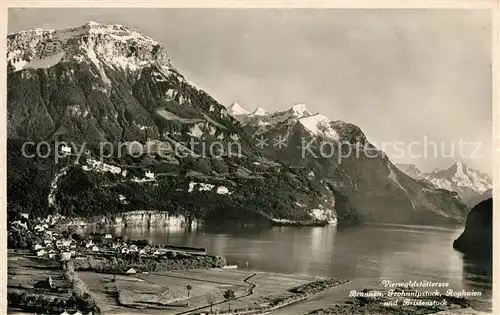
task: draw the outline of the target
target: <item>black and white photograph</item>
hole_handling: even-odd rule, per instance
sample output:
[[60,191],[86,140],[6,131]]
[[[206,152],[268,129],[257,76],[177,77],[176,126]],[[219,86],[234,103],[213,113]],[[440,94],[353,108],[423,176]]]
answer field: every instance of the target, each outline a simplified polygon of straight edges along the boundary
[[137,314],[404,315],[494,314],[493,275],[493,197],[497,188],[498,145],[496,137],[498,80],[497,1],[475,8],[431,7],[410,8],[276,7],[167,7],[102,7],[74,7],[62,1],[59,7],[8,7],[6,24],[6,129],[6,280],[7,314],[55,314],[60,315]]

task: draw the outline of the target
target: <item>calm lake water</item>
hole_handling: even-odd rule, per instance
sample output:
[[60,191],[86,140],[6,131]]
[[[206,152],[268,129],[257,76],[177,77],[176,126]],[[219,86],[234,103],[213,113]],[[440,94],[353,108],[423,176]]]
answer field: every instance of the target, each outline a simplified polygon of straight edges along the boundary
[[395,281],[424,280],[438,282],[448,282],[454,290],[481,291],[483,296],[472,298],[476,300],[475,307],[486,311],[491,310],[492,268],[490,263],[465,260],[461,254],[452,248],[452,242],[462,233],[463,227],[449,228],[442,227],[370,224],[359,228],[315,227],[221,228],[199,227],[191,230],[180,228],[106,228],[98,231],[111,233],[115,236],[126,235],[132,239],[149,239],[155,243],[206,248],[209,254],[222,255],[226,257],[229,264],[236,264],[243,269],[248,261],[249,269],[285,273],[293,273],[354,279],[364,278],[373,280],[384,279]]

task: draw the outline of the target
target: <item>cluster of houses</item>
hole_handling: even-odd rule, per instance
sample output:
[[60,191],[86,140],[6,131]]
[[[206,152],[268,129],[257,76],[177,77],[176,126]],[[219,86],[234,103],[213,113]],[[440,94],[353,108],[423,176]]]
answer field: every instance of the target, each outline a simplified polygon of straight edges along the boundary
[[142,244],[135,243],[131,243],[123,240],[119,238],[113,238],[111,234],[96,234],[91,235],[90,240],[85,241],[85,247],[92,252],[123,254],[131,254],[136,253],[141,256],[158,256],[166,254],[168,252],[167,250],[152,246],[152,244],[148,243],[144,243],[144,241],[139,241],[139,243],[142,242]]
[[69,239],[56,239],[60,235],[56,232],[49,234],[49,238],[44,239],[42,244],[34,244],[33,249],[38,257],[47,257],[51,259],[59,258],[63,260],[70,260],[70,258],[76,256],[77,244],[73,240]]
[[76,240],[71,237],[65,238],[59,233],[48,230],[43,230],[43,242],[33,245],[33,249],[38,257],[47,257],[51,259],[69,260],[73,258],[82,257],[89,254],[136,254],[140,256],[154,256],[158,257],[173,251],[156,247],[151,244],[140,244],[127,242],[119,238],[115,238],[110,234],[102,234],[96,233],[87,238],[83,238]]
[[[63,217],[57,215],[35,220],[31,225],[29,223],[27,214],[22,214],[21,220],[12,222],[12,226],[18,229],[21,229],[23,233],[32,233],[35,241],[31,245],[32,251],[39,257],[67,261],[76,258],[85,258],[89,255],[96,254],[132,254],[145,257],[171,257],[180,254],[195,254],[202,255],[206,254],[205,249],[185,248],[179,248],[172,246],[161,246],[157,245],[153,246],[151,242],[144,240],[130,242],[120,237],[114,239],[111,234],[99,233],[92,233],[86,237],[74,237],[68,233],[58,231],[55,227],[56,223]],[[133,273],[132,269],[129,273]]]

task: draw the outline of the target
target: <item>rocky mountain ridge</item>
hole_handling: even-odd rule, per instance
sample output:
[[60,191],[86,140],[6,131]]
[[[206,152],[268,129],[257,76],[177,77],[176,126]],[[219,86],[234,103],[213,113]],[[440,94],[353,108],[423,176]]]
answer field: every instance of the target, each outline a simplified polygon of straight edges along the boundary
[[371,144],[358,126],[339,120],[332,120],[320,113],[312,114],[304,104],[297,104],[286,110],[273,112],[257,117],[246,116],[240,119],[245,130],[256,139],[267,139],[271,141],[262,147],[267,155],[279,161],[299,167],[312,169],[316,180],[323,180],[349,198],[367,221],[402,223],[462,222],[468,209],[454,193],[439,189],[427,182],[415,180],[402,172],[390,161],[384,153]]
[[150,64],[156,64],[168,68],[172,67],[168,56],[160,44],[151,38],[122,25],[111,25],[101,24],[91,21],[82,26],[63,30],[51,30],[37,29],[17,32],[8,35],[8,47],[7,62],[13,72],[26,69],[48,68],[62,61],[81,61],[86,58],[91,58],[97,65],[102,61],[94,59],[104,59],[109,64],[133,71]]
[[[490,176],[479,171],[471,168],[459,161],[458,161],[446,169],[435,169],[434,171],[427,173],[420,171],[415,165],[399,164],[397,166],[410,177],[428,182],[439,188],[457,192],[460,197],[467,205],[472,206],[476,205],[479,201],[484,200],[491,196],[491,191],[488,195],[488,191],[492,189],[492,180]],[[482,196],[484,193],[484,199]]]
[[63,30],[34,30],[15,33],[8,36],[8,67],[10,71],[8,89],[8,131],[11,138],[82,140],[99,142],[104,141],[144,141],[148,138],[175,141],[172,137],[189,134],[197,137],[230,138],[238,137],[239,128],[235,126],[236,122],[217,101],[187,80],[171,63],[162,46],[150,38],[120,25],[103,25],[91,22],[79,27]]
[[[311,181],[306,172],[264,157],[239,124],[219,102],[186,79],[172,64],[162,45],[139,32],[120,25],[106,25],[90,22],[82,26],[63,30],[36,30],[17,32],[8,36],[8,119],[9,211],[16,213],[23,211],[41,215],[54,211],[63,211],[66,216],[100,216],[104,211],[111,214],[128,211],[165,211],[171,214],[210,221],[234,220],[242,222],[257,221],[314,224],[322,223],[339,218],[339,224],[358,222],[359,218],[347,199],[324,183]],[[46,159],[28,158],[20,153],[25,139],[36,142],[86,144],[88,150],[79,158],[73,152],[55,164],[53,158],[59,149]],[[111,144],[103,153],[101,143]],[[229,145],[238,146],[237,152],[231,152]],[[124,145],[125,153],[116,149]],[[198,143],[196,147],[186,145],[193,142]],[[206,156],[207,147],[214,150]],[[180,146],[183,154],[177,153]]]

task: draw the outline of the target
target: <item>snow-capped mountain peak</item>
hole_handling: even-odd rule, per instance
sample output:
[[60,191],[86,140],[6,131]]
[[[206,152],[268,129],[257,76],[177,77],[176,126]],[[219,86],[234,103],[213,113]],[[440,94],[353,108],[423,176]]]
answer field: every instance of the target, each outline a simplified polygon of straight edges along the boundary
[[340,140],[340,137],[337,131],[331,126],[331,122],[329,118],[320,114],[312,115],[306,110],[301,113],[305,114],[306,112],[310,114],[299,119],[299,123],[307,130],[311,132],[315,136],[322,136],[328,139],[333,140]]
[[268,114],[268,112],[264,109],[259,107],[259,108],[256,109],[247,116],[264,116]]
[[289,111],[290,111],[295,117],[300,118],[307,116],[310,116],[311,114],[306,107],[306,105],[304,104],[296,104],[292,106]]
[[256,109],[253,113],[246,115],[241,120],[241,116],[236,118],[241,121],[243,125],[251,129],[257,135],[282,128],[285,128],[287,135],[294,126],[299,126],[311,136],[320,138],[327,141],[346,141],[353,144],[359,142],[364,143],[366,139],[360,128],[352,124],[338,120],[334,121],[328,117],[319,113],[313,114],[307,109],[305,104],[296,104],[287,110],[272,112],[267,112],[260,108]]
[[92,27],[101,25],[100,23],[93,21],[88,21],[85,25],[89,27]]
[[399,168],[409,176],[416,179],[423,179],[433,184],[435,187],[457,192],[463,201],[467,202],[470,199],[474,199],[492,188],[492,181],[489,176],[478,171],[470,168],[461,161],[458,161],[446,169],[436,169],[428,173],[423,173],[413,165],[413,167],[406,165],[398,165]]
[[57,30],[50,30],[36,29],[16,32],[8,35],[7,46],[7,61],[9,65],[9,72],[14,72],[28,68],[49,68],[62,61],[89,61],[102,68],[101,62],[112,67],[117,66],[131,70],[135,70],[148,64],[155,63],[161,66],[170,67],[170,59],[158,42],[139,32],[122,25],[115,24],[111,25],[91,21],[79,27]]
[[475,191],[482,193],[487,190],[491,188],[491,179],[489,176],[478,171],[470,168],[462,162],[458,161],[448,168],[443,170],[435,170],[427,175],[432,176],[430,177],[445,179],[452,183],[456,184],[458,186],[469,187]]
[[239,103],[235,102],[228,107],[228,111],[230,115],[235,116],[246,115],[250,113],[250,112],[242,107]]

